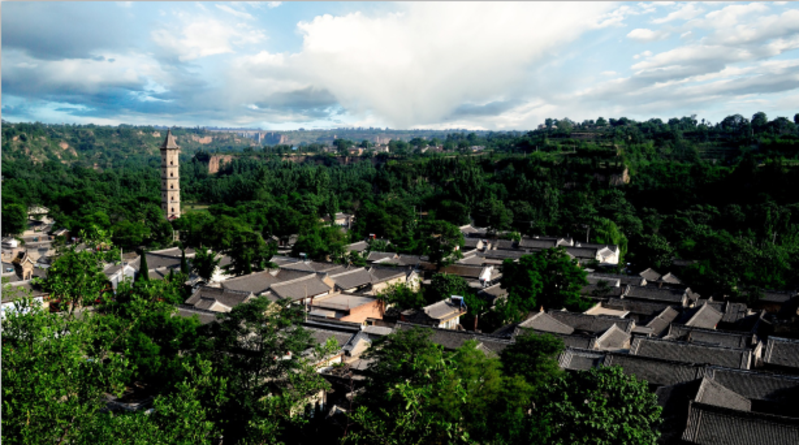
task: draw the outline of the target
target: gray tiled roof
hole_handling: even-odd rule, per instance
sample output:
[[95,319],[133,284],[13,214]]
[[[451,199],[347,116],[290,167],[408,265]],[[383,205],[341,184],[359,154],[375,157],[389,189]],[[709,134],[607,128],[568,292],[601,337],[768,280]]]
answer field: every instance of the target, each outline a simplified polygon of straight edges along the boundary
[[650,268],[649,268],[638,274],[645,279],[650,282],[655,282],[661,279],[661,274],[654,270]]
[[478,252],[477,256],[488,259],[504,260],[505,259],[519,259],[521,256],[529,254],[522,251],[506,251],[488,250],[484,252]]
[[395,267],[383,267],[373,266],[369,269],[372,279],[372,285],[376,284],[406,276],[408,275],[409,269],[405,268]]
[[493,243],[494,249],[501,250],[515,250],[517,249],[515,240],[498,239]]
[[[487,355],[497,354],[514,341],[508,339],[484,334],[479,334],[472,331],[464,331],[434,328],[427,328],[433,331],[430,340],[434,343],[440,345],[448,350],[453,350],[463,346],[468,340],[473,340],[483,345],[482,351]],[[407,330],[416,327],[426,327],[404,322],[398,322],[396,326],[396,330]]]
[[686,296],[686,292],[683,290],[679,290],[664,288],[659,288],[641,287],[629,286],[624,298],[631,299],[635,299],[653,301],[672,304],[682,304],[682,302]]
[[603,288],[596,284],[590,284],[581,288],[580,293],[582,295],[590,297],[603,298],[610,298],[612,297],[617,298],[621,296],[624,292],[624,288],[611,285],[612,286]]
[[799,398],[799,377],[729,368],[714,366],[706,367],[706,374],[725,387],[751,400],[774,401],[785,401],[795,405],[795,401]]
[[671,273],[670,272],[660,277],[660,281],[671,284],[682,284],[682,281],[677,277]]
[[559,338],[563,341],[565,347],[584,349],[594,349],[596,338],[595,336],[581,335],[572,335],[541,331],[519,327],[517,325],[512,334],[512,339],[529,332],[538,335],[552,335]]
[[309,331],[316,344],[324,345],[330,337],[331,338],[335,339],[339,346],[342,347],[348,343],[355,334],[349,332],[345,332],[315,328],[316,327],[303,326],[303,328]]
[[483,266],[479,266],[459,264],[452,264],[442,269],[440,273],[446,273],[460,276],[467,279],[479,279],[482,273],[485,268]]
[[599,334],[604,332],[614,324],[625,332],[629,333],[634,325],[634,321],[629,319],[602,315],[589,315],[575,312],[561,311],[549,311],[548,314],[555,319],[566,325],[570,326],[576,330]]
[[566,253],[567,253],[578,259],[589,260],[596,259],[597,255],[597,248],[573,247],[565,247]]
[[696,402],[690,402],[688,419],[686,428],[682,437],[686,442],[702,445],[745,445],[758,444],[781,445],[794,445],[799,443],[799,423],[797,419],[725,408]]
[[695,397],[696,402],[722,407],[745,411],[750,411],[752,404],[750,400],[734,392],[709,378],[704,378]]
[[653,316],[662,312],[666,308],[671,305],[667,303],[655,302],[649,302],[636,300],[615,298],[610,298],[601,305],[610,308],[628,311],[633,314],[645,316]]
[[343,290],[353,289],[365,286],[371,284],[372,280],[372,276],[366,268],[355,268],[333,274],[328,275],[335,283],[336,287]]
[[258,295],[269,290],[272,285],[284,281],[274,275],[272,271],[266,270],[267,271],[257,272],[242,276],[229,279],[221,283],[222,288],[234,290],[250,292],[256,295]]
[[464,307],[458,305],[449,298],[425,307],[421,309],[431,318],[439,320],[446,320],[464,311]]
[[708,346],[692,343],[663,340],[651,338],[635,338],[632,343],[630,353],[636,355],[660,358],[670,360],[692,363],[703,363],[744,369],[748,369],[750,365],[751,351],[747,349],[728,348],[713,346]]
[[595,342],[595,348],[602,350],[617,350],[628,349],[630,345],[631,335],[614,324],[603,334],[599,336]]
[[691,315],[684,324],[687,326],[710,329],[714,329],[721,320],[723,316],[723,314],[710,305],[703,305],[696,309],[690,311],[685,315]]
[[228,311],[234,307],[247,301],[253,297],[252,293],[226,289],[205,286],[200,288],[190,297],[183,304],[205,310],[213,310],[216,312],[224,312]]
[[537,312],[517,326],[524,328],[533,329],[538,331],[565,334],[571,334],[575,331],[572,327],[559,321],[548,314],[543,312]]
[[346,294],[335,294],[316,298],[313,301],[313,307],[337,310],[347,310],[368,304],[374,303],[377,299],[365,296]]
[[177,315],[181,317],[187,318],[191,318],[196,315],[202,325],[217,321],[217,312],[207,311],[189,307],[184,307],[178,307]]
[[539,250],[543,250],[555,247],[557,246],[557,240],[553,239],[537,239],[523,238],[520,242],[518,247],[524,249]]
[[637,276],[631,276],[627,275],[615,274],[597,273],[595,272],[588,275],[588,277],[592,277],[598,279],[605,278],[611,280],[619,280],[621,285],[643,286],[646,285],[646,281],[643,277]]
[[651,357],[618,353],[607,353],[603,366],[613,366],[617,365],[622,368],[625,374],[636,376],[638,379],[646,381],[653,385],[672,385],[691,381],[702,377],[703,373],[703,366]]
[[346,247],[348,251],[355,251],[362,252],[368,249],[369,245],[366,241],[361,241],[350,244]]
[[794,296],[796,295],[795,292],[775,291],[769,290],[764,291],[760,301],[766,302],[777,303],[784,303],[790,300]]
[[332,290],[332,285],[328,285],[325,281],[315,274],[310,274],[305,277],[290,280],[272,285],[271,292],[281,298],[288,298],[292,300],[298,300],[317,295],[323,294]]
[[656,336],[661,336],[664,332],[676,318],[680,313],[671,306],[665,308],[662,312],[652,319],[646,326],[652,329],[652,333]]
[[764,362],[773,365],[795,368],[799,368],[799,340],[776,337],[773,336],[768,339],[763,358]]
[[561,368],[569,370],[587,370],[598,366],[603,363],[605,356],[604,352],[570,348],[565,348],[558,358],[559,364]]
[[698,342],[710,345],[715,345],[736,348],[746,348],[752,345],[753,341],[753,334],[741,332],[723,331],[692,327],[680,324],[671,324],[666,338],[681,341]]

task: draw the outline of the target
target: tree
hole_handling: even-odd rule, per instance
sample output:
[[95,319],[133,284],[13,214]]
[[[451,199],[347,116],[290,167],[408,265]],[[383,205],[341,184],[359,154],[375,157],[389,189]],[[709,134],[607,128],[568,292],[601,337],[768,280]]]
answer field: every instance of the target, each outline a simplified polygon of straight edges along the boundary
[[401,330],[376,341],[365,356],[372,361],[367,370],[368,378],[364,394],[356,400],[362,404],[350,417],[357,428],[345,438],[345,443],[421,444],[434,443],[472,443],[461,430],[467,426],[461,414],[467,395],[451,357],[429,340],[432,330],[424,328],[414,328],[409,330]]
[[557,247],[522,256],[516,263],[511,260],[504,260],[503,267],[502,288],[509,290],[506,308],[508,317],[517,319],[540,306],[550,309],[567,308],[571,310],[584,310],[588,303],[581,299],[580,292],[581,288],[587,285],[586,272],[577,265],[566,253],[562,247]]
[[657,269],[664,269],[670,266],[674,256],[674,251],[666,238],[657,232],[646,237],[640,242],[639,247],[636,251],[636,262],[641,270],[649,267],[653,267]]
[[334,340],[322,346],[316,345],[310,333],[300,326],[305,314],[303,307],[284,300],[274,303],[262,296],[247,303],[236,306],[217,323],[209,325],[206,348],[201,351],[212,363],[217,376],[227,379],[227,397],[220,410],[211,418],[221,426],[226,441],[236,443],[243,439],[255,443],[272,443],[282,440],[281,434],[292,419],[292,414],[302,409],[309,399],[328,387],[314,365],[329,357],[332,352],[340,347]]
[[655,445],[659,435],[657,428],[660,423],[661,408],[657,404],[657,396],[648,389],[647,381],[638,380],[633,376],[625,375],[621,367],[597,367],[586,371],[568,374],[549,386],[546,402],[539,405],[530,419],[538,426],[539,437],[538,444],[628,444]]
[[254,265],[257,270],[262,270],[267,267],[272,257],[278,249],[274,243],[266,243],[259,233],[247,231],[240,231],[235,234],[231,247],[225,252],[231,257],[231,263],[227,268],[236,275],[244,275],[252,273]]
[[495,233],[509,228],[510,224],[513,219],[513,214],[502,202],[493,195],[487,199],[480,202],[477,206],[474,216],[475,221],[477,225],[488,228],[489,232]]
[[141,281],[149,281],[149,267],[147,261],[147,253],[143,250],[140,255],[140,265],[138,279]]
[[376,298],[384,302],[388,305],[395,306],[403,310],[408,309],[419,309],[425,305],[425,300],[421,292],[415,292],[409,287],[402,283],[397,284],[392,284],[377,294]]
[[216,269],[221,261],[221,257],[219,257],[211,250],[204,248],[198,248],[195,252],[195,256],[192,260],[192,268],[197,274],[199,276],[207,282],[210,282]]
[[457,275],[442,273],[437,273],[432,277],[430,285],[426,288],[425,293],[426,301],[430,304],[448,299],[454,295],[464,296],[466,293],[470,292],[468,284],[463,277]]
[[77,306],[92,303],[99,298],[108,280],[102,271],[101,256],[89,250],[77,251],[72,247],[57,258],[48,270],[46,278],[40,279],[43,288],[51,295],[51,299],[62,304],[71,316]]
[[189,275],[190,271],[186,257],[185,253],[185,249],[181,248],[181,259],[180,270],[182,274]]
[[504,374],[510,376],[520,376],[529,384],[539,389],[545,387],[555,378],[561,376],[563,372],[560,368],[557,359],[559,354],[563,351],[564,345],[562,339],[550,334],[542,334],[531,332],[527,332],[522,335],[516,337],[515,342],[504,349],[500,354]]
[[445,221],[438,220],[434,220],[423,225],[421,229],[425,237],[425,252],[431,262],[435,264],[438,270],[451,264],[463,257],[461,250],[464,245],[464,240],[463,235],[459,228]]
[[796,113],[794,116],[793,120],[795,124],[795,125],[799,126],[799,113]]
[[25,207],[16,203],[8,203],[4,202],[2,206],[2,232],[3,236],[14,235],[23,233],[27,227],[27,213]]
[[768,120],[767,115],[763,112],[758,112],[753,115],[751,120],[751,124],[753,129],[756,133],[759,133],[766,129],[768,124]]

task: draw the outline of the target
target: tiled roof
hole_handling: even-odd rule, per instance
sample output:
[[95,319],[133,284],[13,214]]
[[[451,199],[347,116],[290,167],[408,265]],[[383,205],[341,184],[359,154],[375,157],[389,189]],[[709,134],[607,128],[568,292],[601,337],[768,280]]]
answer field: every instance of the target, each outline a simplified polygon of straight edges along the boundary
[[366,250],[369,246],[367,242],[363,241],[359,241],[348,245],[346,248],[349,251],[355,251],[362,252]]
[[288,298],[295,301],[309,297],[323,294],[330,291],[333,286],[314,274],[308,276],[279,283],[272,285],[271,290],[274,294],[281,298]]
[[336,287],[343,290],[353,289],[371,284],[372,280],[372,276],[366,268],[355,268],[334,274],[330,274],[329,276],[335,283]]
[[608,287],[603,288],[596,284],[591,284],[582,287],[580,291],[580,295],[595,297],[599,298],[612,297],[618,298],[623,294],[624,288],[611,285]]
[[764,291],[760,301],[774,303],[784,303],[790,300],[794,296],[796,295],[795,292],[773,291],[769,290]]
[[794,445],[799,443],[799,423],[797,419],[725,408],[696,402],[690,402],[688,420],[682,439],[687,442],[702,445],[745,445],[758,444],[781,445]]
[[342,347],[347,344],[354,335],[353,333],[321,329],[304,325],[303,328],[309,331],[316,344],[324,345],[330,337],[331,338],[335,339],[339,346]]
[[163,143],[161,147],[159,148],[164,149],[178,149],[181,148],[177,145],[175,136],[171,134],[171,129],[168,129],[167,134]]
[[316,298],[313,301],[313,307],[346,311],[363,305],[370,304],[377,300],[374,298],[364,296],[347,294],[335,294]]
[[710,329],[714,329],[721,320],[724,315],[710,305],[704,305],[696,309],[689,311],[687,315],[691,315],[684,324],[687,326]]
[[538,331],[565,334],[571,334],[574,332],[574,328],[557,320],[547,313],[541,312],[537,312],[525,321],[521,322],[518,326],[524,328],[533,329]]
[[229,312],[232,308],[249,300],[253,297],[252,293],[205,286],[200,288],[190,297],[185,301],[185,305],[192,306],[199,309],[209,310],[216,312]]
[[561,368],[569,370],[587,370],[598,366],[604,361],[605,353],[601,352],[581,349],[569,348],[565,348],[558,358],[559,364]]
[[610,298],[605,302],[601,304],[606,307],[628,311],[634,314],[646,316],[652,316],[661,313],[666,308],[670,306],[668,303],[654,302],[648,302],[636,300],[615,298]]
[[629,333],[634,325],[634,321],[629,319],[599,315],[588,315],[576,312],[560,311],[549,311],[548,314],[555,319],[577,330],[598,334],[604,332],[615,324],[625,332]]
[[654,385],[672,385],[680,383],[692,381],[702,377],[703,373],[703,366],[651,357],[618,353],[607,353],[603,366],[613,366],[617,365],[622,368],[625,374],[632,375],[641,380],[644,380]]
[[710,405],[728,408],[744,411],[750,411],[752,404],[750,400],[734,392],[709,378],[704,378],[695,397],[694,401]]
[[541,250],[552,248],[557,246],[557,240],[553,239],[538,239],[522,238],[519,243],[518,247],[522,249]]
[[736,348],[746,348],[752,345],[753,339],[753,335],[749,333],[715,330],[692,327],[680,324],[672,324],[666,337],[673,340],[704,343],[705,344]]
[[479,246],[482,240],[477,238],[467,238],[465,239],[464,240],[464,248],[475,249]]
[[682,284],[682,281],[677,277],[671,273],[670,272],[660,277],[660,281],[671,284]]
[[[463,331],[447,329],[433,328],[429,328],[434,332],[429,339],[434,343],[440,345],[448,350],[453,350],[460,347],[469,340],[474,340],[483,345],[482,351],[487,355],[497,354],[514,341],[503,338],[484,334],[479,334],[472,331]],[[404,322],[398,322],[395,329],[402,330],[411,329],[415,327],[426,327]]]
[[595,272],[588,275],[589,278],[593,278],[600,279],[605,278],[611,280],[619,280],[621,285],[643,286],[646,285],[646,281],[643,277],[637,276],[633,276],[617,274],[613,274],[597,273]]
[[617,350],[628,349],[630,346],[631,335],[614,324],[603,334],[596,339],[594,348],[602,350]]
[[266,270],[267,271],[257,272],[242,276],[229,279],[221,283],[222,288],[234,290],[250,292],[256,295],[258,295],[269,290],[272,285],[284,281],[274,275],[272,271]]
[[446,320],[455,316],[463,312],[465,308],[455,303],[449,298],[430,305],[426,306],[421,309],[431,318],[439,320]]
[[647,269],[639,273],[639,275],[645,279],[650,282],[655,282],[661,279],[661,274],[654,270],[650,268]]
[[734,323],[740,320],[746,316],[748,309],[745,303],[740,303],[726,302],[724,309],[724,314],[721,322],[728,323]]
[[522,251],[506,251],[489,250],[477,253],[477,256],[488,259],[495,259],[499,260],[510,259],[519,259],[521,256],[529,254]]
[[569,247],[565,247],[566,253],[578,259],[586,259],[591,260],[596,259],[597,255],[597,248]]
[[201,324],[206,324],[217,321],[217,312],[207,311],[189,307],[184,307],[182,306],[178,308],[177,316],[186,318],[190,318],[196,315],[198,318]]
[[533,330],[535,329],[528,329],[516,326],[512,334],[512,338],[514,338],[529,332],[538,335],[544,335],[546,334],[555,336],[559,338],[563,341],[565,347],[584,349],[594,349],[596,338],[595,336],[581,335],[571,335],[548,332]]
[[499,250],[517,250],[516,243],[514,240],[499,239],[494,242],[494,247],[492,248]]
[[476,280],[480,278],[482,273],[485,268],[482,266],[478,266],[459,264],[452,264],[442,269],[440,273],[446,273],[460,276],[467,279],[472,279]]
[[663,340],[639,337],[634,339],[631,346],[631,354],[699,364],[703,363],[744,369],[748,369],[750,365],[751,350],[746,349],[728,348],[713,346],[708,346],[692,343]]
[[372,279],[372,284],[376,284],[398,278],[407,276],[409,269],[397,267],[381,267],[373,266],[369,269]]
[[764,362],[773,365],[795,368],[799,368],[799,340],[776,337],[771,336],[768,340],[765,352],[763,358]]
[[652,333],[656,336],[661,336],[665,330],[666,330],[679,314],[679,312],[670,306],[665,308],[662,312],[652,319],[646,326],[652,329]]
[[629,299],[635,299],[653,301],[672,304],[682,304],[683,299],[687,296],[685,290],[678,290],[663,288],[637,287],[633,286],[629,286],[624,298]]
[[729,368],[714,366],[706,367],[706,374],[725,387],[751,400],[756,400],[777,402],[784,401],[795,406],[795,402],[799,396],[799,377]]

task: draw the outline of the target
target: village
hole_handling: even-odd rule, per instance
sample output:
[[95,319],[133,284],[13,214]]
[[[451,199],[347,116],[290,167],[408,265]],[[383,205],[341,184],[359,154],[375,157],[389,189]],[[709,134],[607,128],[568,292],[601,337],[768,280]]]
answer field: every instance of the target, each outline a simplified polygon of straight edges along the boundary
[[[769,444],[795,443],[799,430],[799,412],[794,401],[799,390],[799,340],[792,339],[799,310],[799,296],[795,293],[765,291],[761,299],[752,305],[697,294],[676,275],[648,269],[632,274],[607,273],[619,265],[619,246],[582,242],[569,237],[524,237],[514,241],[471,225],[460,227],[464,242],[458,260],[438,270],[427,257],[372,250],[373,238],[348,245],[348,251],[361,253],[368,263],[364,268],[288,256],[293,238],[284,241],[271,261],[274,268],[235,277],[225,270],[231,259],[223,256],[209,281],[190,271],[186,285],[192,295],[176,308],[176,316],[199,319],[202,324],[219,322],[218,316],[259,297],[301,305],[306,313],[303,324],[320,346],[332,340],[338,347],[314,365],[334,389],[320,392],[313,401],[329,417],[343,411],[350,393],[358,390],[370,361],[361,357],[381,337],[420,326],[432,329],[432,341],[450,351],[474,340],[482,353],[495,357],[524,333],[551,334],[561,339],[566,347],[557,359],[561,368],[569,372],[582,372],[595,367],[620,366],[624,373],[646,381],[663,409],[662,440],[701,444],[756,443],[760,437],[770,437]],[[461,277],[491,309],[508,297],[508,284],[503,278],[503,263],[552,248],[562,248],[571,260],[587,272],[586,282],[579,294],[593,306],[582,312],[541,308],[528,314],[524,320],[483,333],[476,317],[474,325],[461,323],[470,310],[463,297],[455,294],[428,306],[399,310],[379,296],[399,284],[415,291],[429,284],[434,273]],[[61,309],[36,282],[46,274],[55,254],[54,239],[72,238],[62,231],[47,233],[52,223],[45,208],[31,208],[28,231],[20,235],[24,245],[12,236],[3,240],[3,316],[14,308],[11,289],[23,289],[54,312]],[[175,247],[146,253],[146,262],[137,253],[123,253],[119,261],[107,263],[104,272],[110,289],[146,274],[149,280],[163,280],[190,264],[196,251]],[[128,393],[124,402],[110,397],[108,405],[133,411],[147,406],[147,400]],[[338,212],[328,223],[346,228],[355,216]]]

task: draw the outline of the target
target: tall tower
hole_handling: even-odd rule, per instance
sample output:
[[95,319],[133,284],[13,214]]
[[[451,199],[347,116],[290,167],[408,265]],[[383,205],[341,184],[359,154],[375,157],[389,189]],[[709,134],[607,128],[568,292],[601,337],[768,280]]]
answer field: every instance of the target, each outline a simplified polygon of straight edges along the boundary
[[175,137],[171,134],[171,130],[168,130],[165,141],[160,148],[161,153],[162,165],[161,171],[162,175],[162,208],[168,220],[172,220],[180,217],[180,193],[179,170],[179,159],[180,147],[176,144]]

